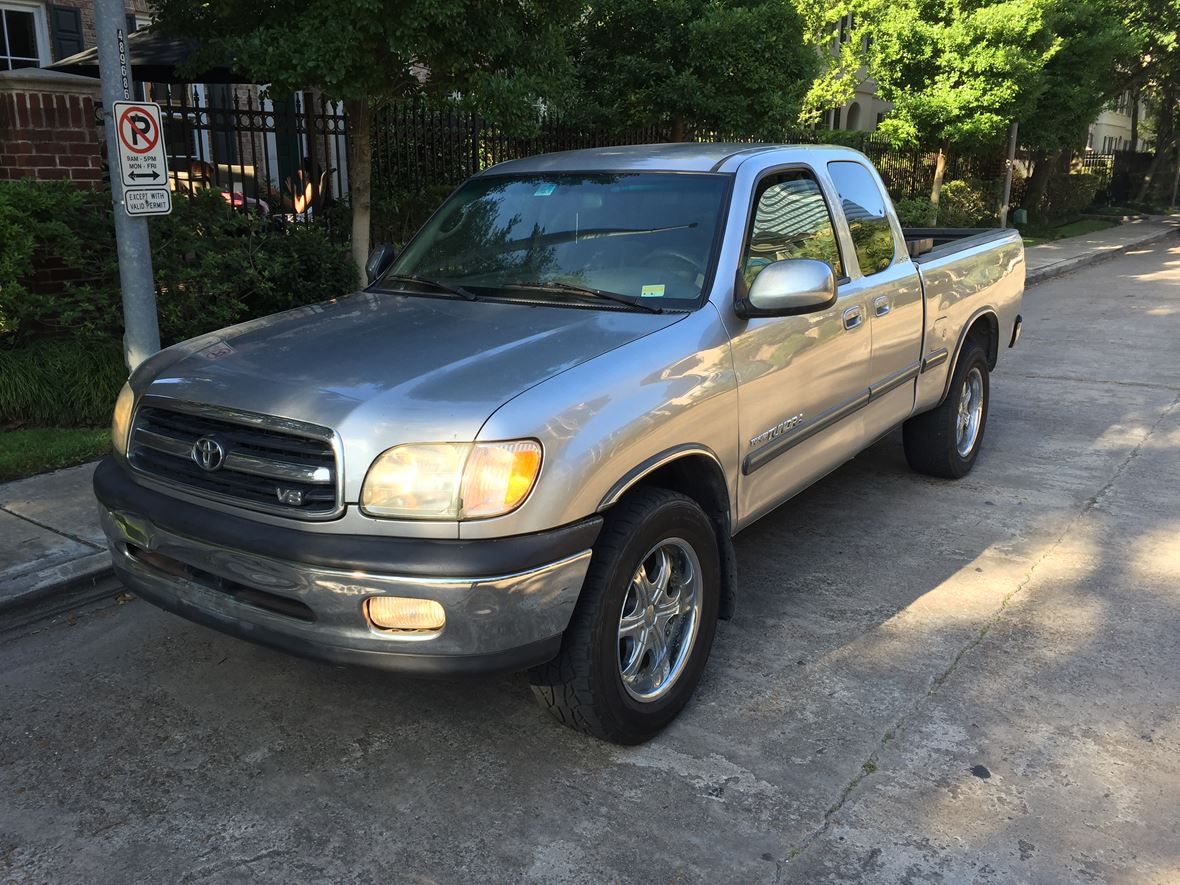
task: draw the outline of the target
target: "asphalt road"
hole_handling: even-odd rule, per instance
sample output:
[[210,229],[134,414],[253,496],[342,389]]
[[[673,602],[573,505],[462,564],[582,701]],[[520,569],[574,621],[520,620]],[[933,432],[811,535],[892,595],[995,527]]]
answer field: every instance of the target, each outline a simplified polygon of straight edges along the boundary
[[412,681],[299,661],[213,633],[133,600],[0,638],[0,878],[8,881],[547,882],[1178,882],[1180,875],[1180,248],[1172,241],[1032,289],[1026,298],[1026,337],[996,374],[984,451],[972,475],[955,484],[908,473],[895,434],[739,537],[742,594],[736,619],[722,625],[698,698],[665,734],[641,748],[622,750],[557,727],[531,700],[524,676],[453,683]]

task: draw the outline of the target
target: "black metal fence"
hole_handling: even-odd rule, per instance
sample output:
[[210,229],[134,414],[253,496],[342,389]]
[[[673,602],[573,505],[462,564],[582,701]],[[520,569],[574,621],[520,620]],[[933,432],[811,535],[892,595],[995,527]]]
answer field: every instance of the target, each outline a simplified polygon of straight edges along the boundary
[[172,189],[183,194],[210,187],[221,192],[228,203],[242,209],[298,221],[312,221],[348,193],[345,122],[342,106],[309,93],[298,93],[282,101],[262,98],[257,87],[249,86],[147,84],[151,99],[161,104]]
[[[282,101],[262,98],[256,86],[146,84],[149,98],[160,103],[163,112],[172,188],[181,194],[212,187],[237,208],[296,221],[316,221],[336,216],[331,210],[348,192],[345,115],[342,106],[305,91]],[[572,125],[553,117],[544,118],[533,136],[514,136],[487,119],[454,108],[404,101],[375,108],[372,123],[374,236],[402,243],[448,191],[473,174],[501,161],[542,153],[583,148],[669,141],[670,132],[655,126],[606,131]],[[930,150],[898,149],[877,133],[800,129],[783,131],[773,140],[783,143],[822,143],[834,141],[860,149],[873,160],[895,199],[928,196],[933,181],[936,154]],[[981,153],[952,150],[946,171],[946,179],[966,178],[991,183],[1002,179],[1004,167],[1000,149]],[[704,131],[696,140],[750,142],[754,140]]]

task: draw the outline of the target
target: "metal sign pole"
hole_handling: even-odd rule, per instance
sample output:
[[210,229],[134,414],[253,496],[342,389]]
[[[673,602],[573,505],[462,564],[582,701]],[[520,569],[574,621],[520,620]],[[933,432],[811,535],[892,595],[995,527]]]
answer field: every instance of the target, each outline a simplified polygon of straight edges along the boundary
[[126,19],[122,0],[95,0],[97,46],[101,79],[101,92],[114,218],[125,327],[124,340],[125,360],[130,371],[160,349],[160,344],[148,226],[145,218],[133,218],[125,212],[123,186],[118,167],[119,147],[113,111],[116,102],[130,100],[130,61],[127,55],[124,31]]

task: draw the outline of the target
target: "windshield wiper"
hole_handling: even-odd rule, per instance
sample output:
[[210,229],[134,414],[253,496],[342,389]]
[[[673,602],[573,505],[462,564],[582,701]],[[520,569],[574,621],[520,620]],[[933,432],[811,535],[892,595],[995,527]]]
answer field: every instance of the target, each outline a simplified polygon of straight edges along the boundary
[[602,299],[657,314],[664,312],[662,308],[655,305],[645,303],[635,298],[618,293],[556,281],[531,283],[524,282],[500,284],[496,288],[511,289],[519,289],[539,291],[563,291]]
[[387,280],[411,282],[428,286],[442,292],[455,295],[470,301],[475,301],[479,300],[475,294],[460,286],[453,286],[421,276],[410,274],[394,274],[382,278],[382,282]]

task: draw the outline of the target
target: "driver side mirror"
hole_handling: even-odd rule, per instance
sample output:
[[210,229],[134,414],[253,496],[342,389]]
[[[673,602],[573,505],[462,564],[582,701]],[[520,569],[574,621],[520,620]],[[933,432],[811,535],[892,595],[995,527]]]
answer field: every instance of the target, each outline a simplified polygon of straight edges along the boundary
[[371,283],[387,270],[397,256],[397,252],[393,244],[383,243],[374,247],[371,251],[365,266],[368,282]]
[[789,316],[826,309],[835,304],[837,296],[835,276],[831,267],[825,262],[813,259],[782,259],[765,266],[757,275],[745,296],[735,300],[735,312],[743,318]]

